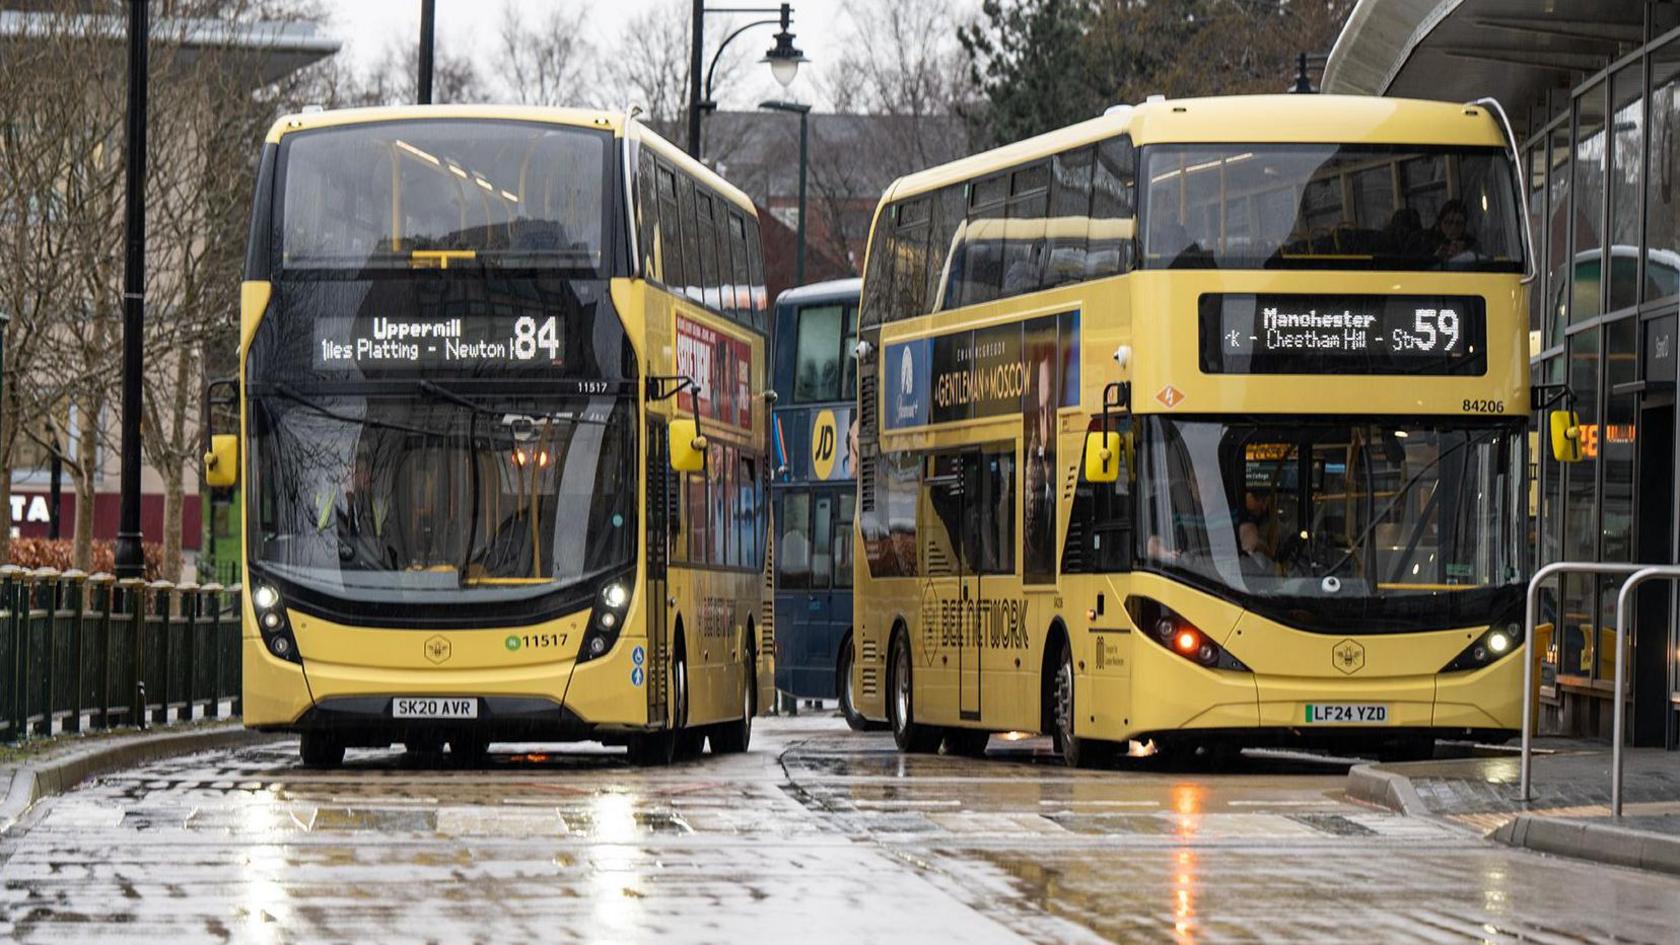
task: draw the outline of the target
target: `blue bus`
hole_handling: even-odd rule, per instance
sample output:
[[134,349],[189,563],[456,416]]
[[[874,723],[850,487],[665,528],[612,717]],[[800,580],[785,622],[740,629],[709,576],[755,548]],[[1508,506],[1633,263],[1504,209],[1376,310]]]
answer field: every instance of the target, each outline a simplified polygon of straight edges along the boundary
[[771,419],[775,455],[771,495],[776,532],[774,584],[775,686],[795,699],[837,699],[852,728],[868,727],[851,700],[852,526],[855,508],[855,331],[861,281],[855,278],[796,287],[781,293],[776,302],[771,385],[779,396]]

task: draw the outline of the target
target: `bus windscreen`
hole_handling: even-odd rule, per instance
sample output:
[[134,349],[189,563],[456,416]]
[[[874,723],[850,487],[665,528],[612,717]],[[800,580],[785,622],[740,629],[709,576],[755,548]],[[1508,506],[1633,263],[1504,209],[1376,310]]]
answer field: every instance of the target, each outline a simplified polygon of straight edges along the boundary
[[282,147],[279,169],[284,181],[279,217],[280,269],[319,270],[493,268],[533,268],[596,272],[602,268],[612,138],[608,133],[560,125],[513,121],[417,121],[372,122],[289,135]]
[[1143,148],[1143,268],[1433,270],[1521,273],[1523,265],[1522,225],[1509,155],[1499,148],[1325,144],[1218,144],[1210,145],[1154,145]]

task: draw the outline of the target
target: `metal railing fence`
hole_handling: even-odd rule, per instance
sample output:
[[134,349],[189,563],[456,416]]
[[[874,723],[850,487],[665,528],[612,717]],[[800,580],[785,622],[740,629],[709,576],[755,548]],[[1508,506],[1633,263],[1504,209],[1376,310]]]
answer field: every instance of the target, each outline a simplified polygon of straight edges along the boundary
[[0,565],[0,736],[12,742],[64,732],[232,716],[239,714],[241,639],[239,586],[205,585],[116,580],[109,575]]
[[1680,580],[1680,565],[1621,564],[1597,562],[1563,561],[1546,565],[1535,573],[1528,583],[1522,651],[1524,663],[1522,704],[1523,709],[1520,767],[1520,799],[1525,803],[1532,801],[1532,740],[1535,718],[1533,641],[1536,633],[1538,594],[1544,583],[1561,574],[1621,575],[1615,611],[1615,654],[1613,684],[1613,700],[1611,814],[1619,819],[1623,812],[1623,775],[1626,705],[1626,654],[1631,615],[1629,605],[1633,591],[1651,579]]

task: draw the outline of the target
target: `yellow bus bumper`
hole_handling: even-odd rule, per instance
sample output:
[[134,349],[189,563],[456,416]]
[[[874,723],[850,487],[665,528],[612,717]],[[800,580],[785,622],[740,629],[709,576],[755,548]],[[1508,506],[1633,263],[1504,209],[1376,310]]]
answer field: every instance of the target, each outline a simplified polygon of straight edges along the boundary
[[[301,729],[315,724],[391,728],[388,698],[400,696],[462,696],[485,698],[484,710],[493,716],[496,706],[518,706],[534,736],[583,737],[592,733],[649,729],[649,673],[646,639],[627,630],[604,656],[579,664],[576,659],[587,611],[536,627],[438,631],[390,630],[344,627],[294,614],[291,619],[303,665],[274,657],[254,631],[243,639],[244,719],[248,728]],[[544,646],[534,641],[564,639],[559,646]],[[552,715],[555,724],[545,727],[539,719]]]

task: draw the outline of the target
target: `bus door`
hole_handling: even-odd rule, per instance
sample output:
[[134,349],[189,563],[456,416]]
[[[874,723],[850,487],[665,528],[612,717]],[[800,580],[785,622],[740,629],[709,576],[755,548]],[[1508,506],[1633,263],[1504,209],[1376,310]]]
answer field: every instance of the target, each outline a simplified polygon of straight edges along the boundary
[[647,559],[644,607],[647,614],[647,648],[644,662],[649,720],[663,722],[667,717],[667,681],[664,669],[668,655],[668,577],[669,545],[676,520],[673,510],[677,494],[676,483],[680,477],[670,468],[665,422],[650,420],[647,426],[646,499]]
[[929,578],[923,601],[924,638],[931,646],[922,661],[943,684],[941,704],[947,713],[969,721],[980,719],[980,579],[978,571],[980,532],[978,524],[982,476],[982,456],[977,450],[933,454],[929,474],[924,480],[931,528],[925,530],[926,572]]

